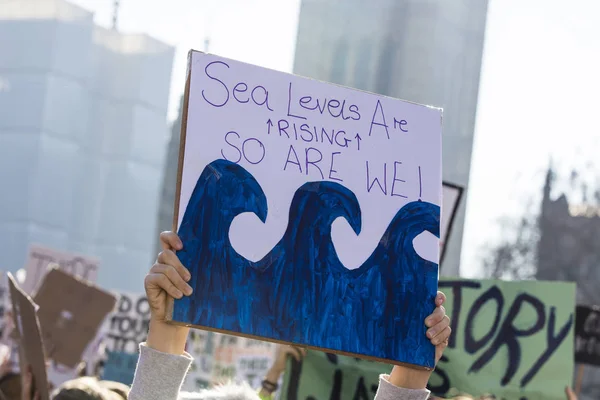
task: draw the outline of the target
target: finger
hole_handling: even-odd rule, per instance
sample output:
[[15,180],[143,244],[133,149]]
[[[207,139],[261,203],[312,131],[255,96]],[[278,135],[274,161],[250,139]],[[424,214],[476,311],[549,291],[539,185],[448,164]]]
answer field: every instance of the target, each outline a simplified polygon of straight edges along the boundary
[[155,264],[150,271],[152,273],[157,273],[164,274],[175,287],[183,293],[188,296],[192,294],[193,290],[190,285],[186,283],[176,269],[172,265],[160,264]]
[[446,300],[446,297],[444,293],[440,291],[438,291],[437,294],[435,301],[436,306],[438,306],[438,307],[444,304]]
[[426,334],[429,339],[433,338],[441,332],[447,327],[450,325],[450,321],[449,317],[445,315],[442,320],[439,323],[427,330]]
[[185,281],[189,281],[191,279],[191,275],[189,271],[185,268],[175,253],[171,250],[165,250],[158,254],[157,263],[161,264],[170,265],[174,267],[178,273]]
[[25,383],[28,387],[31,385],[33,378],[33,376],[31,371],[31,367],[28,367],[25,376]]
[[161,273],[151,273],[146,276],[145,281],[146,288],[159,288],[164,291],[170,296],[174,298],[179,299],[183,297],[183,293],[178,289],[175,286],[169,279],[167,276]]
[[450,336],[452,331],[450,327],[448,326],[436,336],[432,339],[431,338],[431,343],[435,346],[445,345],[444,346],[444,347],[448,345],[448,340]]
[[176,233],[171,231],[165,231],[160,233],[160,238],[161,246],[163,250],[180,250],[184,247],[180,239]]
[[428,316],[425,321],[425,325],[428,327],[432,327],[439,323],[443,318],[445,315],[445,308],[442,306],[440,306],[435,309],[433,313]]
[[301,361],[303,357],[300,349],[296,347],[292,346],[290,346],[290,349],[289,354],[293,356],[296,360],[300,362]]

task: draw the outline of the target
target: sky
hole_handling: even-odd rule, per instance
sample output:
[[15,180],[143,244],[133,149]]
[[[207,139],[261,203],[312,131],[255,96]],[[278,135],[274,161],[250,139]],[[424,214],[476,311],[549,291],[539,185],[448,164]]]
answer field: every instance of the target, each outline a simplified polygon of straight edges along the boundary
[[[593,0],[490,0],[486,34],[470,181],[467,191],[467,214],[462,257],[461,273],[468,277],[480,277],[480,258],[486,245],[500,241],[499,220],[505,216],[516,217],[523,213],[527,204],[539,197],[547,166],[551,160],[561,176],[567,177],[572,168],[585,169],[590,180],[597,171],[600,137],[598,114],[600,107],[600,25],[596,22],[600,11],[600,1]],[[203,50],[205,37],[210,36],[209,51],[218,55],[286,72],[292,72],[300,0],[121,0],[118,28],[125,32],[144,32],[177,47],[173,71],[169,115],[170,120],[175,118],[184,84],[187,51],[192,48]],[[110,27],[114,0],[70,0],[95,13],[96,23]]]

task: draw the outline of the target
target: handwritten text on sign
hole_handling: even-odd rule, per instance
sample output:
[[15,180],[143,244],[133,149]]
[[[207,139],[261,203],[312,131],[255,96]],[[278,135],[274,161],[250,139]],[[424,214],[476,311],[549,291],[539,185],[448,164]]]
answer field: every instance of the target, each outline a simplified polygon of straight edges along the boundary
[[[573,338],[574,284],[538,282],[515,282],[460,280],[440,280],[440,289],[447,295],[446,308],[452,319],[453,332],[449,344],[429,383],[429,387],[437,394],[445,397],[452,396],[458,392],[477,396],[484,393],[494,395],[499,399],[539,400],[544,399],[564,399],[564,387],[570,384],[573,367]],[[313,351],[309,351],[303,363],[289,362],[284,380],[283,391],[289,400],[372,399],[377,389],[379,374],[391,372],[391,365]]]
[[150,315],[150,309],[147,299],[145,295],[127,293],[120,293],[116,308],[107,318],[102,328],[106,342],[107,350],[117,353],[137,353],[139,343],[145,341],[149,327]]
[[28,293],[32,293],[43,279],[46,273],[46,270],[49,264],[54,263],[58,264],[60,269],[70,274],[91,282],[96,282],[99,264],[99,259],[92,257],[53,249],[38,245],[30,245],[27,262],[25,267],[26,273],[26,279],[22,289]]
[[282,394],[286,400],[343,400],[347,399],[366,400],[372,400],[377,392],[380,374],[389,373],[393,367],[385,364],[309,350],[301,363],[292,359],[288,360],[288,367],[284,376],[284,382],[282,388]]
[[[352,191],[361,205],[362,225],[360,241],[350,228],[334,226],[332,235],[341,261],[349,268],[356,268],[368,258],[395,214],[406,203],[420,199],[437,205],[441,204],[441,110],[285,74],[198,52],[191,52],[194,73],[190,83],[190,106],[187,122],[186,149],[202,149],[201,153],[185,154],[179,210],[185,210],[198,176],[207,165],[218,158],[242,165],[257,179],[267,196],[269,215],[264,226],[255,226],[251,216],[240,216],[240,225],[233,224],[230,234],[233,245],[240,254],[255,261],[267,253],[280,238],[285,230],[289,206],[296,190],[306,182],[323,180],[339,183]],[[438,245],[431,245],[426,256],[437,261]],[[180,211],[179,224],[183,215]]]
[[440,281],[439,286],[447,295],[446,307],[451,318],[453,331],[448,347],[430,382],[430,387],[435,393],[446,394],[452,387],[473,395],[481,395],[483,390],[499,397],[533,400],[542,399],[563,399],[564,387],[570,385],[573,371],[573,341],[575,286],[569,283],[532,281],[510,282],[487,280],[480,281],[459,280],[455,281]]

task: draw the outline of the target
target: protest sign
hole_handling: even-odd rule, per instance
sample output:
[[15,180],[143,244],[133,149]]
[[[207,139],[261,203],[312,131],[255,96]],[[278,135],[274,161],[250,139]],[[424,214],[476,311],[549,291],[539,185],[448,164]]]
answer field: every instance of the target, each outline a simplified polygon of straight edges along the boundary
[[125,353],[121,352],[107,352],[107,358],[104,364],[104,368],[102,376],[103,380],[118,382],[128,385],[132,384],[138,359],[138,354]]
[[252,387],[256,388],[260,387],[261,383],[274,361],[276,349],[276,345],[272,343],[251,339],[243,338],[239,343],[235,359],[235,376],[237,381],[244,382],[248,382]]
[[446,248],[446,244],[449,238],[455,215],[461,200],[463,192],[463,188],[459,186],[447,182],[443,182],[442,195],[441,221],[440,232],[440,246],[441,250],[440,261],[442,265]]
[[268,355],[261,356],[253,355],[240,355],[236,357],[236,379],[243,382],[247,382],[251,386],[256,388],[259,387],[273,361],[273,357],[269,357]]
[[37,305],[25,293],[18,285],[12,275],[8,273],[10,295],[12,304],[14,324],[19,344],[19,359],[21,372],[31,369],[33,377],[35,388],[38,392],[41,400],[49,400],[48,383],[46,372],[45,351],[43,346],[40,327],[36,312]]
[[442,280],[439,287],[448,297],[445,307],[451,319],[452,334],[447,348],[430,381],[431,390],[440,395],[446,395],[454,388],[476,396],[485,392],[493,394],[496,398],[532,400],[564,399],[564,388],[571,385],[573,373],[573,336],[575,301],[575,283],[532,281],[510,282],[490,280],[475,281],[469,280]]
[[146,296],[141,294],[125,293],[120,293],[116,308],[107,318],[103,327],[101,328],[106,341],[106,349],[111,352],[137,354],[139,344],[145,341],[149,327],[150,315],[150,308]]
[[417,255],[412,241],[424,232],[439,238],[441,191],[441,110],[286,74],[198,52],[191,51],[185,99],[175,217],[184,248],[177,253],[183,264],[192,270],[194,295],[174,302],[171,318],[178,323],[259,339],[300,344],[304,346],[432,367],[435,351],[425,336],[423,304],[433,301],[437,288],[439,240],[425,240]]
[[192,391],[208,387],[213,383],[212,374],[213,376],[214,356],[219,334],[212,332],[192,329],[189,334],[186,351],[193,356],[193,362],[187,375],[184,385],[184,389]]
[[283,398],[287,400],[340,400],[345,399],[372,400],[378,388],[380,374],[391,372],[391,366],[386,364],[320,352],[308,351],[301,363],[293,359],[289,359],[282,389]]
[[[445,306],[452,320],[453,334],[443,357],[431,378],[430,387],[438,396],[452,396],[459,392],[477,396],[484,393],[493,394],[498,399],[538,400],[543,399],[564,399],[564,387],[570,384],[573,370],[572,353],[573,345],[572,336],[575,289],[573,284],[526,281],[522,282],[440,280],[440,287],[448,297]],[[323,353],[309,351],[302,363],[289,361],[282,390],[287,400],[373,399],[377,388],[379,374],[391,372],[390,365]]]
[[262,380],[273,363],[276,348],[274,344],[260,341],[216,333],[210,331],[190,330],[186,351],[192,355],[194,360],[183,386],[184,390],[192,391],[229,381],[246,382],[255,388],[259,387]]
[[70,274],[91,282],[96,282],[99,263],[99,259],[88,256],[64,251],[60,251],[39,245],[35,244],[30,246],[27,260],[25,268],[26,272],[26,277],[22,288],[28,293],[32,293],[38,286],[42,280],[47,270],[48,265],[54,263],[58,264],[60,269]]
[[600,308],[596,307],[576,306],[575,331],[575,362],[585,364],[600,366]]
[[10,307],[9,292],[7,282],[7,277],[4,272],[0,271],[0,343],[6,344],[7,342],[10,326],[8,311]]
[[44,343],[48,358],[67,367],[73,368],[78,365],[87,346],[94,338],[104,319],[114,307],[116,301],[115,296],[100,289],[59,269],[56,264],[50,264],[51,266],[35,296],[35,302],[40,305],[38,315],[41,325]]

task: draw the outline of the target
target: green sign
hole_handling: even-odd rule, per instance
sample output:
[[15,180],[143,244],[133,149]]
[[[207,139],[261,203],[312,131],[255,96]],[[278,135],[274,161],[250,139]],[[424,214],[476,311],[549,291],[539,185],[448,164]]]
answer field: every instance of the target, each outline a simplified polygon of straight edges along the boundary
[[[570,283],[529,281],[513,282],[486,280],[441,280],[439,286],[447,297],[445,306],[452,321],[453,332],[448,348],[430,380],[430,389],[439,396],[449,396],[461,393],[474,395],[493,394],[499,399],[538,400],[564,400],[564,387],[570,385],[573,374],[573,336],[575,301],[575,285]],[[290,363],[281,392],[281,400],[372,400],[377,388],[379,374],[388,373],[392,368],[388,365],[310,351],[302,363]]]
[[299,363],[294,360],[289,362],[280,396],[280,400],[368,400],[373,399],[378,387],[379,374],[391,372],[391,366],[384,364],[314,351],[308,351],[303,361]]

